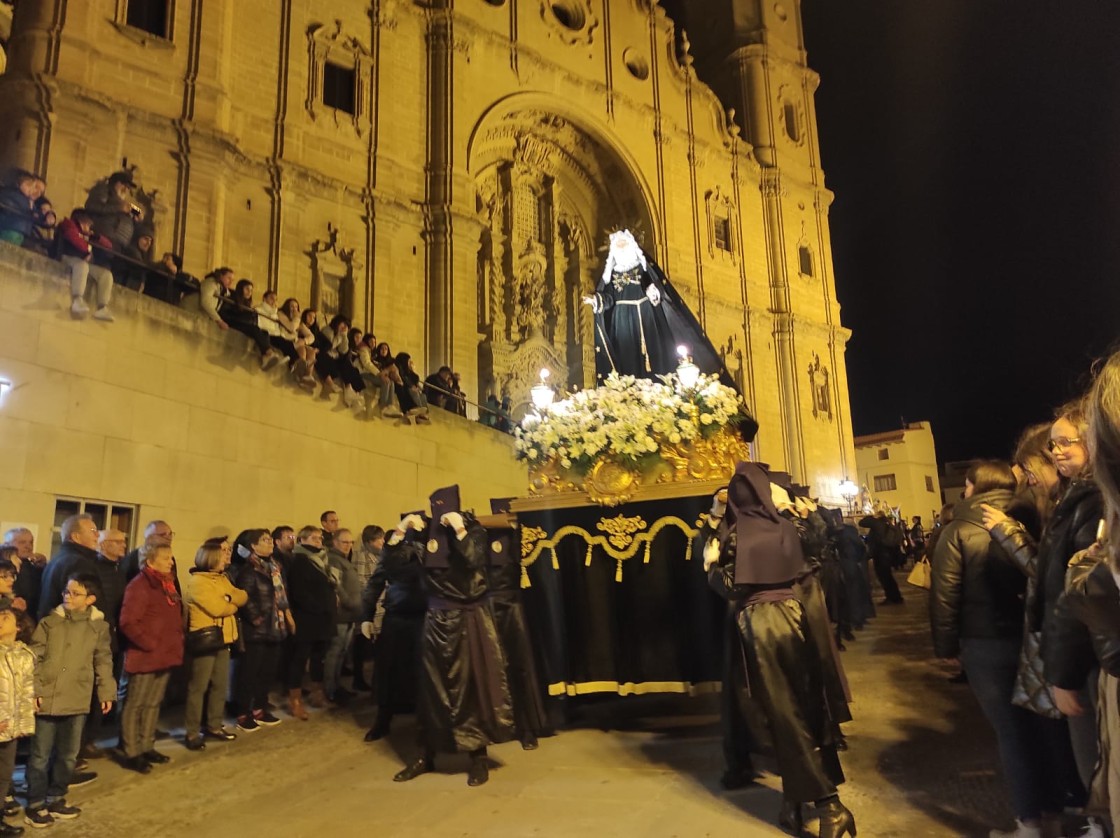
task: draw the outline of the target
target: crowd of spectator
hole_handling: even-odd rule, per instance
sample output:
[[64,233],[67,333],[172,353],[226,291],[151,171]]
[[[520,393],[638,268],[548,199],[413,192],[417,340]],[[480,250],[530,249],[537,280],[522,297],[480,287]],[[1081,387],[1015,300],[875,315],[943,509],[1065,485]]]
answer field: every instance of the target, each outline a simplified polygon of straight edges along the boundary
[[1112,534],[1120,507],[1120,447],[1120,358],[1118,354],[1105,363],[1087,394],[1058,408],[1051,420],[1025,429],[1010,461],[979,461],[968,471],[963,499],[942,513],[943,524],[932,535],[925,549],[931,563],[930,617],[935,654],[959,668],[995,734],[1016,825],[1012,830],[992,830],[991,838],[1048,838],[1065,835],[1064,813],[1081,812],[1080,835],[1098,838],[1120,821],[1120,787],[1116,785],[1120,668],[1120,595],[1117,590],[1118,540]]
[[[73,515],[61,525],[61,545],[49,561],[35,552],[33,533],[20,527],[6,532],[0,551],[0,659],[8,665],[0,667],[0,789],[8,790],[2,813],[8,818],[23,811],[25,825],[37,828],[80,815],[80,809],[65,802],[68,789],[96,780],[90,761],[111,756],[123,767],[143,775],[172,758],[156,748],[158,720],[171,682],[185,680],[184,747],[196,752],[281,723],[269,691],[279,684],[287,697],[286,712],[294,719],[309,721],[308,709],[347,704],[359,690],[371,690],[369,671],[385,608],[386,580],[377,574],[386,532],[375,524],[364,527],[358,539],[328,510],[316,526],[245,530],[238,537],[211,537],[196,550],[189,571],[180,577],[173,549],[174,532],[164,520],[148,523],[141,546],[126,553],[126,535],[115,528],[98,531],[90,515]],[[29,740],[23,806],[17,801],[12,781],[19,740]],[[382,695],[379,725],[385,729],[404,696]],[[119,733],[117,748],[100,748],[108,716],[114,715]],[[21,828],[0,820],[0,835],[19,834]],[[352,671],[351,689],[343,685],[343,672]]]
[[[257,298],[253,281],[224,266],[213,269],[200,281],[183,270],[182,256],[167,251],[157,259],[150,198],[138,187],[131,170],[120,170],[94,185],[84,205],[60,221],[45,194],[46,182],[34,173],[17,172],[0,191],[0,240],[61,260],[71,274],[71,315],[79,320],[92,314],[86,295],[89,284],[94,285],[92,318],[110,323],[115,318],[110,308],[114,287],[120,284],[172,304],[195,306],[221,329],[244,333],[259,356],[262,371],[280,364],[296,386],[329,399],[339,393],[344,406],[409,424],[430,422],[430,408],[466,415],[467,401],[461,389],[459,374],[444,366],[422,380],[408,352],[393,352],[388,343],[355,326],[341,313],[328,318],[291,297],[279,304],[276,292],[270,288]],[[512,431],[508,395],[501,402],[493,395],[479,408],[480,422],[508,433]]]

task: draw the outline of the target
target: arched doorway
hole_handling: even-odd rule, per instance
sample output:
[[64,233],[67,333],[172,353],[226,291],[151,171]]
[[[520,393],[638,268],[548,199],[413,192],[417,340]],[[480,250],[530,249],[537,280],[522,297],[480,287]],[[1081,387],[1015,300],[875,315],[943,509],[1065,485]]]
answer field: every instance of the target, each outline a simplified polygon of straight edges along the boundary
[[552,370],[552,382],[561,387],[588,385],[594,378],[594,348],[590,313],[580,298],[593,290],[602,269],[607,231],[627,226],[650,248],[653,234],[650,208],[634,170],[608,142],[584,127],[586,121],[518,96],[491,109],[476,128],[470,147],[468,167],[476,188],[476,209],[483,227],[478,253],[479,398],[509,396],[515,420],[527,410],[529,392],[543,366]]

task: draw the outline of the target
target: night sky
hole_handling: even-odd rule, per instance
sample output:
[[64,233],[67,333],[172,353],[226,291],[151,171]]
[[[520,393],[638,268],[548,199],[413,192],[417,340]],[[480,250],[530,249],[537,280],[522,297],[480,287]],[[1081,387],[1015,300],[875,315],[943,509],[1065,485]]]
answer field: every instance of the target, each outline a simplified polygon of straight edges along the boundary
[[854,430],[860,435],[896,428],[901,421],[931,420],[941,461],[1008,454],[1021,427],[1050,418],[1053,408],[1085,389],[1093,360],[1118,342],[1120,326],[1120,4],[1083,0],[998,2],[971,0],[801,0],[809,63],[822,77],[816,100],[825,183],[837,195],[830,215],[837,288],[844,324],[855,332],[847,351]]

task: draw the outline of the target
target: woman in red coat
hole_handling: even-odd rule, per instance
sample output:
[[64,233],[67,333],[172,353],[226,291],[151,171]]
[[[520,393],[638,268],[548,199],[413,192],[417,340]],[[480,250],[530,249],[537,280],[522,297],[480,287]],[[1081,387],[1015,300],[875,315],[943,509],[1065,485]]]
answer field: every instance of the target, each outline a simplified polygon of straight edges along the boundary
[[149,773],[152,764],[167,763],[169,758],[154,749],[155,734],[160,709],[172,668],[182,663],[184,643],[182,601],[175,584],[172,553],[170,545],[146,543],[140,550],[141,571],[126,587],[118,628],[127,640],[124,668],[129,677],[121,714],[121,737],[125,758],[122,766],[141,773]]

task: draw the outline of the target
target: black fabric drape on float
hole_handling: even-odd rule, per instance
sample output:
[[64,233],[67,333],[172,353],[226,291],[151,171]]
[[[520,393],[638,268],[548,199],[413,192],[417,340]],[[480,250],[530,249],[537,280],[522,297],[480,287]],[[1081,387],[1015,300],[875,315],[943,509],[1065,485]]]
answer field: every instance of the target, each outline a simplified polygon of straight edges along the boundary
[[554,696],[602,692],[615,693],[688,692],[715,688],[722,673],[724,603],[708,586],[696,537],[699,516],[710,504],[710,496],[633,503],[611,508],[593,506],[543,511],[517,511],[530,585],[521,592],[538,656],[539,674],[548,693]]

